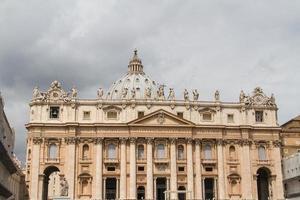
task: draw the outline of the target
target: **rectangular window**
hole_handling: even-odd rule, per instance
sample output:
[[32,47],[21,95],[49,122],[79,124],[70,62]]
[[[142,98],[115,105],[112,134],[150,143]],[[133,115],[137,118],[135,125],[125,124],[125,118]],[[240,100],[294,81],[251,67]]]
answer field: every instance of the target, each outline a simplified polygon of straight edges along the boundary
[[54,106],[50,107],[50,117],[49,115],[50,119],[55,119],[59,118],[59,107],[57,106]]
[[180,172],[184,172],[185,170],[185,168],[181,166],[179,167],[178,168],[179,173]]
[[83,119],[85,120],[89,120],[90,118],[90,111],[84,111],[83,114]]
[[209,167],[205,168],[205,171],[210,172],[214,171],[213,170],[213,168]]
[[144,171],[144,166],[138,166],[138,171]]
[[115,167],[107,167],[107,171],[115,171]]
[[203,113],[203,117],[202,115],[204,121],[211,121],[212,119],[212,114],[210,113]]
[[177,112],[177,116],[180,118],[183,118],[183,112]]
[[263,122],[263,111],[255,111],[255,121],[258,122]]
[[107,113],[107,118],[110,119],[117,119],[117,112],[115,111],[110,111],[108,112]]
[[143,111],[139,111],[138,114],[138,118],[142,118],[144,116],[144,112]]
[[228,114],[227,117],[227,122],[229,123],[233,123],[234,121],[234,115],[232,114]]

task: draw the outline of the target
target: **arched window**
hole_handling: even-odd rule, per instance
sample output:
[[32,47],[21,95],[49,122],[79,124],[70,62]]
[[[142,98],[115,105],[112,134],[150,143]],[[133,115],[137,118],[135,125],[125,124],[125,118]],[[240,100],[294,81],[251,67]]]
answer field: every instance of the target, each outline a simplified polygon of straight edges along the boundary
[[116,148],[115,144],[109,144],[108,147],[108,158],[111,159],[116,159]]
[[83,144],[82,158],[85,160],[89,158],[89,147],[86,143],[84,146]]
[[57,145],[55,144],[50,144],[49,149],[49,159],[56,159],[57,157]]
[[184,149],[183,145],[178,145],[177,154],[179,160],[184,159]]
[[266,160],[266,150],[264,146],[259,146],[258,151],[259,160]]
[[157,158],[165,158],[165,145],[163,144],[158,144],[157,147]]
[[230,146],[229,151],[229,158],[232,159],[236,159],[236,151],[234,146]]
[[137,151],[138,155],[137,153],[138,157],[138,160],[140,160],[144,158],[144,145],[138,145],[138,153]]
[[211,145],[207,144],[206,144],[204,148],[204,158],[207,159],[212,159],[212,152]]

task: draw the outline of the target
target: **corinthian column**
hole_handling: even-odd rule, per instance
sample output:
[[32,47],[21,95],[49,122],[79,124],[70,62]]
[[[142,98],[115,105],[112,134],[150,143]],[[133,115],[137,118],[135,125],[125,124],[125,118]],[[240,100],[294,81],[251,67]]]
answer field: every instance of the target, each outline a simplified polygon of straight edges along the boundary
[[242,187],[242,198],[247,199],[251,199],[253,198],[252,193],[252,184],[253,180],[251,172],[251,166],[250,151],[250,147],[249,149],[250,142],[247,140],[243,140],[239,143],[241,143],[242,149],[241,164],[242,164],[241,168],[242,172],[244,178],[241,179]]
[[131,138],[130,141],[130,194],[129,198],[132,199],[136,199],[136,138]]
[[103,170],[103,163],[102,165],[103,156],[102,151],[103,153],[103,138],[98,138],[95,140],[96,152],[96,161],[95,178],[94,191],[93,189],[94,195],[94,199],[102,199],[103,193],[102,191],[103,187],[102,185],[103,181],[102,179],[103,175],[102,176]]
[[[176,144],[176,140],[177,139],[173,138],[171,140],[171,145],[170,150],[171,158],[170,177],[170,188],[171,192],[176,191],[177,191],[177,174],[176,157],[176,147],[175,142]],[[177,199],[177,193],[171,193],[171,199]]]
[[191,138],[187,140],[187,173],[187,190],[192,193],[189,193],[192,195],[188,195],[189,198],[194,199],[194,177],[193,164],[193,160],[192,147],[193,141]]
[[120,170],[120,199],[126,199],[127,197],[126,192],[127,194],[126,182],[127,182],[126,178],[127,180],[126,163],[126,144],[127,138],[121,138],[121,147],[120,151],[121,151]]
[[225,199],[225,186],[224,167],[223,150],[223,142],[222,140],[218,140],[217,143],[217,147],[218,165],[218,195],[218,199]]
[[75,165],[76,167],[75,160],[75,154],[76,154],[75,150],[76,138],[72,137],[68,138],[66,138],[65,141],[67,145],[66,158],[66,170],[65,174],[67,182],[68,182],[69,188],[68,194],[71,199],[75,199]]
[[32,168],[31,177],[31,184],[30,191],[31,189],[30,195],[30,199],[37,200],[39,199],[39,192],[42,193],[42,191],[38,191],[39,189],[39,171],[40,153],[40,146],[43,140],[40,138],[33,138],[32,157],[32,163],[31,170]]
[[152,200],[153,198],[154,200],[153,193],[153,163],[153,158],[152,147],[153,139],[151,138],[147,138],[147,182],[146,199]]
[[281,144],[280,141],[273,141],[273,156],[275,169],[276,177],[276,191],[273,191],[274,194],[275,192],[276,197],[273,199],[284,199],[283,184],[282,172],[281,159],[281,153],[280,148]]
[[202,199],[202,186],[201,169],[201,156],[200,145],[200,141],[198,138],[195,142],[195,175],[196,173],[195,182],[195,199]]

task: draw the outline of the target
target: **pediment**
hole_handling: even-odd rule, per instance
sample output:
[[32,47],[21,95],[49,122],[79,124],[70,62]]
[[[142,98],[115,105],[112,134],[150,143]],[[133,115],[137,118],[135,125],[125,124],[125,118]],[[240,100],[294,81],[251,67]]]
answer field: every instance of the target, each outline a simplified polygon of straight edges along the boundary
[[194,124],[193,122],[180,118],[177,116],[171,113],[161,109],[154,112],[144,116],[143,117],[132,121],[127,124],[130,125],[148,125],[153,126],[151,125],[164,126],[193,126]]

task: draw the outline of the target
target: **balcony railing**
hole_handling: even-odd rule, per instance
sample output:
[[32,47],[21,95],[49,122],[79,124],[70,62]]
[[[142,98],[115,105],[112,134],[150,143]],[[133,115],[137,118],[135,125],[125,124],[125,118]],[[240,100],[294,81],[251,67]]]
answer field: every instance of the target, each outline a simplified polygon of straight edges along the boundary
[[216,159],[202,159],[202,163],[204,164],[211,165],[215,165],[217,163]]
[[119,162],[120,161],[116,158],[105,158],[104,161],[105,164],[114,164]]
[[46,158],[46,162],[49,163],[59,163],[59,158]]
[[257,160],[257,164],[260,165],[271,165],[271,163],[272,165],[271,160]]
[[165,157],[161,158],[156,158],[158,157],[154,158],[154,162],[157,163],[168,163],[169,161],[169,159]]

